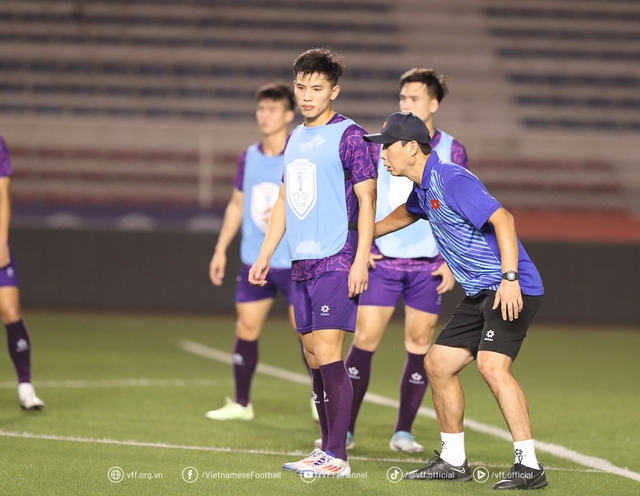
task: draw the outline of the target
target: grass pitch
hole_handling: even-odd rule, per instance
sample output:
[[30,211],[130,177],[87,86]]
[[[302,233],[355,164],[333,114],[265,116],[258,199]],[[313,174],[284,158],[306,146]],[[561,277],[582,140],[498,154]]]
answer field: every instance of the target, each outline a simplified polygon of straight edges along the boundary
[[[68,495],[247,494],[482,494],[493,493],[490,486],[512,463],[512,444],[496,436],[467,428],[467,454],[472,467],[487,467],[490,481],[463,483],[400,481],[397,485],[386,478],[395,468],[404,471],[420,467],[439,446],[439,429],[434,419],[420,415],[414,424],[416,438],[428,451],[415,455],[390,452],[388,445],[397,413],[392,407],[364,403],[356,430],[357,447],[349,453],[355,479],[306,481],[280,470],[281,463],[306,455],[318,433],[317,424],[310,419],[309,386],[261,373],[255,376],[252,398],[257,417],[251,422],[214,422],[204,419],[204,412],[222,406],[225,396],[232,396],[233,385],[230,365],[184,351],[179,345],[184,339],[229,353],[232,349],[234,321],[232,317],[122,315],[113,314],[28,312],[26,316],[33,342],[34,385],[47,406],[43,412],[24,412],[18,407],[15,376],[7,353],[0,364],[0,494]],[[636,357],[640,344],[640,332],[636,329],[562,327],[534,324],[513,370],[528,395],[536,439],[628,469],[632,476],[640,474],[640,383],[640,363]],[[538,450],[551,484],[541,491],[550,495],[640,494],[640,482]],[[390,327],[374,360],[370,391],[393,400],[398,399],[398,385],[404,362],[402,326],[396,321]],[[260,363],[305,375],[299,348],[285,318],[269,318],[260,345]],[[467,418],[504,429],[504,421],[488,388],[472,365],[461,375],[467,398]],[[431,407],[429,391],[422,405]]]

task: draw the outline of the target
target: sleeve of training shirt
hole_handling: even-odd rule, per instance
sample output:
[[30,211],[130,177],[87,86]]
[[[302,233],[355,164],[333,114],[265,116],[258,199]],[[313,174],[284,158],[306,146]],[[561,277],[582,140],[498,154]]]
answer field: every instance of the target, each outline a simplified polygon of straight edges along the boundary
[[467,169],[469,169],[468,159],[465,147],[461,143],[454,139],[451,146],[451,161]]
[[369,179],[373,179],[377,178],[377,162],[373,162],[374,151],[372,151],[371,144],[363,140],[362,136],[366,135],[366,131],[358,125],[355,124],[350,126],[346,129],[340,142],[339,155],[344,166],[350,173],[351,178],[354,184]]
[[477,177],[470,173],[458,173],[452,175],[444,181],[443,194],[445,202],[455,211],[471,222],[478,230],[481,230],[491,215],[497,210],[501,208],[501,204],[493,197],[489,193],[485,187]]
[[236,174],[233,183],[233,185],[237,190],[242,191],[243,189],[243,180],[246,160],[247,150],[244,150],[240,155],[238,161]]
[[420,205],[417,194],[415,188],[410,194],[407,200],[405,208],[406,208],[407,212],[411,214],[420,218],[428,221],[428,215],[424,211]]

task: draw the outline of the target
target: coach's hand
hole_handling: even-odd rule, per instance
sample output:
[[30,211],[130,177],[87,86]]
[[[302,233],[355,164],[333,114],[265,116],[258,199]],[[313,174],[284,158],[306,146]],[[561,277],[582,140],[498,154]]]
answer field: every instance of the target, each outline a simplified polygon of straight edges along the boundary
[[518,317],[523,307],[523,301],[520,286],[518,281],[511,281],[503,280],[499,288],[496,293],[493,307],[494,311],[500,305],[503,320],[507,320],[512,321]]
[[453,289],[455,285],[455,279],[447,263],[443,262],[438,268],[432,272],[432,276],[436,277],[438,276],[442,277],[442,282],[436,287],[437,294],[441,295]]
[[270,268],[270,259],[264,256],[260,256],[253,265],[250,270],[248,279],[250,284],[254,286],[263,286],[267,284],[266,278]]
[[368,262],[364,262],[356,259],[353,264],[350,270],[348,279],[349,291],[349,298],[352,298],[366,291],[368,287]]

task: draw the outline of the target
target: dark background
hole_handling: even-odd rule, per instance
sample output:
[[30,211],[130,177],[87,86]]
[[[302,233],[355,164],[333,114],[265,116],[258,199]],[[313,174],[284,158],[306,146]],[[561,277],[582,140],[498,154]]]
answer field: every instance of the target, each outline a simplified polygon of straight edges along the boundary
[[[239,239],[235,240],[228,250],[228,264],[224,287],[216,289],[208,279],[208,266],[216,240],[216,235],[179,232],[129,232],[115,231],[14,228],[11,232],[12,249],[17,259],[23,305],[31,307],[111,310],[205,312],[234,312],[235,279],[239,270]],[[525,248],[542,274],[546,293],[537,321],[557,322],[640,325],[639,271],[640,249],[637,245],[623,245],[523,241]],[[464,295],[461,288],[457,285],[455,291],[445,296],[442,316],[447,318]],[[284,310],[284,302],[279,298],[275,309]]]

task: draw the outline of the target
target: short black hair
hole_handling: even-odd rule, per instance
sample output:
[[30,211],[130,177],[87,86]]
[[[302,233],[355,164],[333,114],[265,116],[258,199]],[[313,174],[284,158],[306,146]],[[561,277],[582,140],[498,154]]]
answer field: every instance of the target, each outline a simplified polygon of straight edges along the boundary
[[316,48],[308,50],[298,56],[293,65],[293,69],[294,79],[300,75],[323,74],[334,86],[343,72],[344,66],[341,61],[341,56],[330,49],[331,48]]
[[255,94],[256,101],[259,102],[266,98],[275,101],[283,101],[285,104],[286,110],[294,110],[295,104],[294,95],[290,84],[286,84],[282,82],[274,82],[259,87]]
[[[433,150],[429,143],[418,143],[418,145],[424,155],[429,155],[432,151]],[[405,140],[401,140],[400,139],[402,147],[407,146],[405,145],[411,141]]]
[[432,68],[413,68],[402,75],[399,82],[401,89],[405,84],[415,82],[423,83],[427,86],[427,91],[432,98],[435,97],[440,103],[448,91],[444,76],[442,75],[438,75]]

